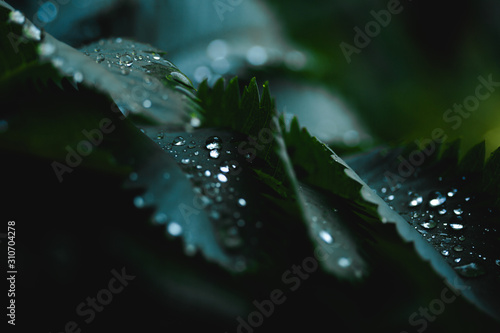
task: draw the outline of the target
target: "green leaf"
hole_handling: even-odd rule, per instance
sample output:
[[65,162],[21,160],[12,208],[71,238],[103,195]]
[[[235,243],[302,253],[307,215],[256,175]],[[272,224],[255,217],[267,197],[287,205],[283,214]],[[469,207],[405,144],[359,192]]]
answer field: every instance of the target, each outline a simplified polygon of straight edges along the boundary
[[[303,139],[297,135],[296,121],[292,125],[294,133],[286,133],[284,138],[282,132],[284,128],[283,118],[278,119],[270,92],[268,83],[264,84],[262,97],[259,96],[258,88],[254,79],[245,87],[242,99],[238,102],[237,80],[233,78],[224,91],[222,79],[211,90],[205,83],[200,86],[198,97],[206,113],[204,126],[218,126],[248,135],[247,142],[240,143],[240,149],[250,142],[254,153],[246,155],[252,162],[251,166],[260,181],[272,191],[268,194],[263,195],[272,211],[280,208],[292,212],[302,220],[302,224],[307,228],[310,240],[318,251],[327,251],[329,257],[321,263],[325,270],[341,278],[355,280],[367,275],[366,264],[357,252],[356,242],[347,228],[342,226],[345,214],[336,212],[323,194],[307,185],[302,172],[295,168],[295,161],[291,160],[286,148],[294,147],[293,153],[299,150]],[[238,149],[239,154],[246,154],[246,150]],[[229,102],[216,105],[221,100]],[[318,158],[325,157],[318,154]],[[310,146],[305,144],[308,150]]]
[[[457,165],[458,145],[456,141],[441,153],[438,145],[432,143],[423,150],[403,151],[399,149],[394,149],[382,155],[380,150],[371,153],[348,159],[350,164],[384,199],[414,230],[414,234],[418,234],[420,239],[413,238],[417,245],[416,250],[425,258],[431,258],[432,265],[439,273],[445,275],[450,283],[458,283],[468,288],[464,293],[468,299],[494,317],[499,317],[498,298],[492,296],[500,292],[497,281],[499,238],[495,213],[498,209],[498,189],[495,182],[499,163],[494,153],[484,168],[481,167],[484,156],[484,142],[471,149]],[[417,244],[423,240],[432,247],[435,255],[431,254],[423,247]],[[415,155],[430,160],[418,167],[415,163]],[[436,260],[436,255],[442,259]]]

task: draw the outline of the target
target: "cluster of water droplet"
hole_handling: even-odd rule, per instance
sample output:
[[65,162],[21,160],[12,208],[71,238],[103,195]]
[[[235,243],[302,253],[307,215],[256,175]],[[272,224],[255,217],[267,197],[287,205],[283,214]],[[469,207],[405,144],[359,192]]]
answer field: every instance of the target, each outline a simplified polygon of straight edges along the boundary
[[[99,66],[92,65],[85,57],[79,58],[71,48],[58,46],[58,42],[51,39],[47,40],[40,44],[39,52],[43,59],[47,59],[65,75],[71,76],[76,83],[84,82],[97,88],[109,94],[118,106],[121,112],[127,116],[129,112],[136,113],[141,113],[159,123],[182,124],[186,122],[186,114],[191,114],[194,106],[194,88],[188,78],[183,74],[169,61],[163,57],[163,52],[148,45],[137,43],[119,38],[98,41],[81,49],[84,55],[94,60]],[[191,127],[196,127],[200,125],[200,119],[192,118]],[[101,70],[103,66],[107,71]]]
[[[158,131],[154,138],[157,143],[176,160],[192,183],[199,202],[214,223],[221,244],[228,249],[235,249],[243,246],[245,238],[243,234],[249,223],[244,217],[247,213],[249,203],[242,191],[247,189],[241,186],[240,174],[243,170],[240,164],[242,160],[237,157],[237,148],[232,146],[230,136],[211,135],[202,139],[197,135],[186,133],[179,135],[165,133],[164,131]],[[175,225],[167,227],[167,232],[174,237],[182,234],[182,227]],[[258,229],[262,227],[262,222],[253,223],[253,228]]]
[[28,20],[25,17],[20,11],[16,10],[9,13],[9,22],[21,25],[22,27],[22,36],[16,36],[19,38],[23,37],[31,41],[39,42],[42,38],[42,34],[41,30]]
[[[487,245],[487,240],[469,236],[480,232],[483,236],[495,230],[483,226],[482,221],[491,218],[493,213],[490,209],[482,214],[477,213],[473,214],[470,208],[477,203],[474,197],[461,192],[455,187],[450,186],[445,190],[426,191],[421,193],[412,189],[405,193],[399,188],[389,188],[383,187],[379,191],[386,202],[403,215],[410,224],[432,245],[455,269],[458,273],[465,277],[475,277],[485,274],[484,264],[489,260],[499,261],[495,258],[487,258],[481,250]],[[441,177],[437,181],[444,186],[440,188],[446,188]]]

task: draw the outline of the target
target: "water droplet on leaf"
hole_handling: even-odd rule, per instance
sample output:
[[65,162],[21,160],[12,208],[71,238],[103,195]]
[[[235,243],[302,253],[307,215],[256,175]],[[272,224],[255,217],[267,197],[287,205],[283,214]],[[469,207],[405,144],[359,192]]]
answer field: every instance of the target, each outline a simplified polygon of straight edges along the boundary
[[320,238],[325,242],[328,244],[329,244],[333,243],[334,240],[330,233],[324,230],[321,230],[319,233]]
[[186,142],[186,140],[181,136],[179,136],[175,138],[174,139],[172,143],[173,145],[177,146],[181,146],[185,144]]
[[167,232],[173,236],[179,236],[182,232],[182,226],[176,222],[170,222],[167,227]]
[[431,193],[430,196],[429,205],[432,207],[436,207],[441,205],[446,202],[446,197],[442,194],[441,193],[436,191],[436,192]]

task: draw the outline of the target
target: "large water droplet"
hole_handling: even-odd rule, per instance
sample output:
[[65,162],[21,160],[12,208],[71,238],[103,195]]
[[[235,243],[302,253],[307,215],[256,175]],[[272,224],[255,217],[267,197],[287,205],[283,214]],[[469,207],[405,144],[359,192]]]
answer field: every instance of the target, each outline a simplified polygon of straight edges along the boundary
[[173,145],[177,146],[181,146],[185,144],[186,142],[186,140],[181,136],[179,136],[175,138],[174,139],[172,143]]
[[449,225],[451,229],[456,230],[462,230],[464,227],[464,225],[459,223],[450,223]]
[[220,154],[219,150],[215,149],[214,149],[212,150],[211,150],[209,154],[211,158],[217,159],[220,155]]
[[206,141],[206,147],[208,150],[221,149],[222,145],[222,141],[219,137],[215,136],[210,136]]
[[423,197],[415,193],[414,192],[411,196],[411,201],[410,199],[409,206],[411,207],[415,207],[419,205],[423,202]]
[[129,67],[132,66],[133,62],[133,57],[131,55],[127,54],[124,54],[119,57],[119,64],[125,66]]
[[334,243],[333,242],[334,240],[331,234],[324,230],[321,230],[319,233],[320,238],[325,242],[328,244]]
[[426,229],[432,229],[436,227],[437,225],[437,223],[433,220],[429,220],[427,221],[420,224],[420,225]]
[[455,266],[455,270],[461,275],[465,277],[477,277],[485,274],[485,272],[483,268],[475,263],[472,263],[464,265],[456,267]]
[[221,182],[227,182],[228,178],[223,174],[222,175],[221,173],[217,175],[217,179]]
[[429,205],[432,207],[436,207],[441,205],[446,202],[446,197],[442,194],[441,193],[436,191],[436,192],[431,193],[430,196]]

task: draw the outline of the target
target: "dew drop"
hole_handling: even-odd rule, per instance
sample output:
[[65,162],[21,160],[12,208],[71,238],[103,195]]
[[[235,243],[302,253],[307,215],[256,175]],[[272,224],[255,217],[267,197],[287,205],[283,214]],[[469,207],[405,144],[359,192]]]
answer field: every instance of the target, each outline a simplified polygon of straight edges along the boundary
[[391,196],[390,194],[387,198],[388,201],[390,201],[394,200],[395,196],[391,194]]
[[226,164],[226,163],[220,166],[220,168],[221,172],[228,173],[229,171],[229,164]]
[[458,239],[460,240],[458,241],[464,241],[465,240],[465,236],[461,235]]
[[145,100],[144,100],[142,104],[144,108],[149,108],[153,105],[152,104],[151,100],[147,99]]
[[173,221],[168,224],[167,229],[168,233],[172,235],[173,236],[177,236],[181,235],[182,231],[182,226],[176,222]]
[[123,54],[123,55],[119,57],[119,64],[125,66],[129,67],[132,66],[133,62],[133,57],[128,54]]
[[431,207],[436,207],[442,205],[445,201],[446,203],[446,197],[439,192],[434,192],[430,195],[430,199],[429,204]]
[[220,154],[219,150],[215,149],[214,149],[212,150],[211,150],[209,154],[211,158],[216,159],[220,156]]
[[320,238],[325,242],[328,244],[334,243],[333,242],[334,240],[331,234],[324,230],[321,230],[319,233]]
[[175,138],[174,139],[172,143],[173,145],[177,146],[181,146],[185,144],[186,142],[186,140],[181,136],[179,136]]
[[206,148],[209,150],[220,149],[222,146],[222,141],[219,137],[215,136],[210,136],[206,141]]
[[456,245],[453,249],[458,252],[462,252],[463,251],[463,247],[460,245]]
[[348,258],[344,257],[342,257],[338,259],[338,265],[343,268],[346,268],[350,266],[352,262],[352,260]]
[[183,158],[182,160],[181,158],[181,163],[186,165],[190,163],[190,159],[188,158]]
[[98,63],[102,63],[105,59],[105,56],[102,54],[98,54],[96,58],[96,62]]
[[228,178],[223,174],[222,175],[221,173],[217,175],[217,179],[221,182],[227,182]]
[[461,258],[458,258],[454,259],[455,264],[456,263],[459,263],[461,260]]
[[452,197],[457,193],[457,189],[452,189],[447,193],[448,197]]
[[423,197],[415,193],[411,195],[411,199],[409,203],[410,208],[411,207],[415,207],[419,205],[423,202]]
[[204,173],[204,174],[206,177],[210,177],[211,176],[211,172],[208,170],[207,169]]
[[246,204],[247,204],[245,199],[244,198],[240,198],[239,200],[238,198],[238,205],[242,207],[246,206]]
[[457,215],[461,215],[463,212],[464,211],[460,208],[456,208],[455,210],[454,208],[454,213]]
[[443,208],[441,209],[437,212],[441,215],[442,215],[446,214],[447,210]]
[[496,259],[498,260],[495,260],[496,265],[499,266],[500,266],[500,259]]
[[441,254],[444,256],[449,256],[449,251],[445,249],[441,251]]
[[196,145],[195,141],[191,141],[188,145],[188,148],[191,149],[195,148],[196,146]]
[[429,220],[420,224],[423,228],[428,229],[432,229],[436,227],[437,225],[437,223],[433,220]]
[[449,225],[451,229],[456,230],[462,230],[464,228],[463,224],[457,223],[450,223]]

